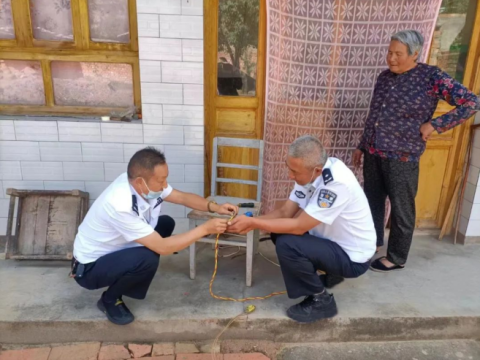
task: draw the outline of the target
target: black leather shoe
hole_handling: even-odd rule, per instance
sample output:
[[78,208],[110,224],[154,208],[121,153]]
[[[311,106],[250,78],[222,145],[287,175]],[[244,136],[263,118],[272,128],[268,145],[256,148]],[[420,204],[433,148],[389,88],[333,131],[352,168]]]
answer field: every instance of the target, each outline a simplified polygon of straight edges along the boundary
[[330,294],[326,291],[319,295],[312,295],[308,296],[301,302],[290,307],[287,311],[287,316],[296,321],[302,323],[309,323],[328,318],[334,317],[338,312],[335,300],[332,294]]
[[130,311],[123,301],[123,300],[119,299],[115,302],[109,303],[104,301],[102,296],[97,303],[99,310],[103,312],[112,323],[119,325],[126,325],[134,321],[134,315]]

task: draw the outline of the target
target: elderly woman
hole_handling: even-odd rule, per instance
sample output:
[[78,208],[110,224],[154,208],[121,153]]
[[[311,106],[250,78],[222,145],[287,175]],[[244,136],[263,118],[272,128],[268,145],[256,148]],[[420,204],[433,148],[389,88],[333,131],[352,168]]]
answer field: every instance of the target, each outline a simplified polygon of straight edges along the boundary
[[[419,160],[426,147],[426,142],[433,132],[442,133],[464,122],[480,109],[480,101],[474,94],[437,67],[417,62],[421,54],[424,41],[422,35],[413,29],[399,32],[392,36],[387,56],[387,62],[389,69],[382,72],[377,79],[362,139],[353,157],[354,165],[360,166],[362,154],[364,158],[364,188],[373,216],[377,237],[377,249],[384,244],[384,228],[385,200],[388,195],[392,206],[391,219],[391,228],[386,257],[379,258],[371,263],[370,269],[379,272],[387,272],[404,269],[411,244],[415,223],[415,198],[418,186],[419,170]],[[432,117],[440,99],[444,100],[456,108],[434,119]]]

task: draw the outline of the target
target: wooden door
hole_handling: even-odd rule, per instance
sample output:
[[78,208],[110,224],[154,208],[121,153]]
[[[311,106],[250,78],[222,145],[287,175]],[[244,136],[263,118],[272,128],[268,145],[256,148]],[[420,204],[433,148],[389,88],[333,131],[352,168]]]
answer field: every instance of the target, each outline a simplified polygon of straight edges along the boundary
[[[214,137],[228,137],[261,139],[263,134],[264,95],[265,77],[266,7],[265,0],[204,0],[205,86],[205,195],[210,195],[210,186],[212,166],[212,145]],[[219,162],[258,165],[258,149],[239,149],[224,147],[219,151]],[[222,184],[218,190],[220,195],[241,197],[254,199],[256,195],[256,187],[251,185],[229,184]],[[257,181],[257,171],[227,168],[219,168],[219,177],[234,178]]]
[[[457,127],[452,130],[440,135],[436,134],[427,142],[427,148],[420,161],[420,173],[419,186],[416,201],[417,215],[416,226],[420,228],[438,228],[442,226],[452,198],[455,186],[462,174],[471,120],[465,125]],[[460,0],[455,2],[443,0],[429,55],[429,63],[438,66],[469,88],[473,89],[475,85],[475,79],[478,75],[480,30],[480,0]],[[444,114],[452,108],[445,102],[440,102],[434,117]]]

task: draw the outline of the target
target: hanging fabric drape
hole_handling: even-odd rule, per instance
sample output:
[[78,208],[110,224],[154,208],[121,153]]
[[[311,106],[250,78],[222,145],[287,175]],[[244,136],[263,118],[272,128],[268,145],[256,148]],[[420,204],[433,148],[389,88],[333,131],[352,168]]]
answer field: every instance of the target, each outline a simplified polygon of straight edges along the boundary
[[[298,135],[311,134],[321,139],[329,154],[344,161],[348,166],[352,165],[351,156],[361,137],[377,75],[387,67],[385,59],[391,35],[398,31],[406,29],[417,29],[424,35],[426,45],[421,60],[426,59],[441,0],[268,0],[266,104],[265,109],[265,144],[263,196],[264,212],[274,210],[276,204],[287,199],[293,184],[288,179],[285,162],[288,146]],[[361,172],[357,172],[358,179],[362,181]]]

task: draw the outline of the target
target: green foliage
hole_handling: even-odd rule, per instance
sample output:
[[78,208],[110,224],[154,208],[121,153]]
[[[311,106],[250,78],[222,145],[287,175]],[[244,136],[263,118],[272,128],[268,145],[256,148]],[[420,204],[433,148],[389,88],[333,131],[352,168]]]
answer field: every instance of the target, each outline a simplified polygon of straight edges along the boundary
[[259,11],[259,0],[219,0],[219,17],[218,50],[226,52],[229,54],[234,66],[240,69],[240,59],[248,57],[243,55],[246,53],[248,47],[258,48]]
[[443,0],[441,6],[442,13],[449,14],[464,14],[467,12],[469,5],[470,2],[476,0]]

